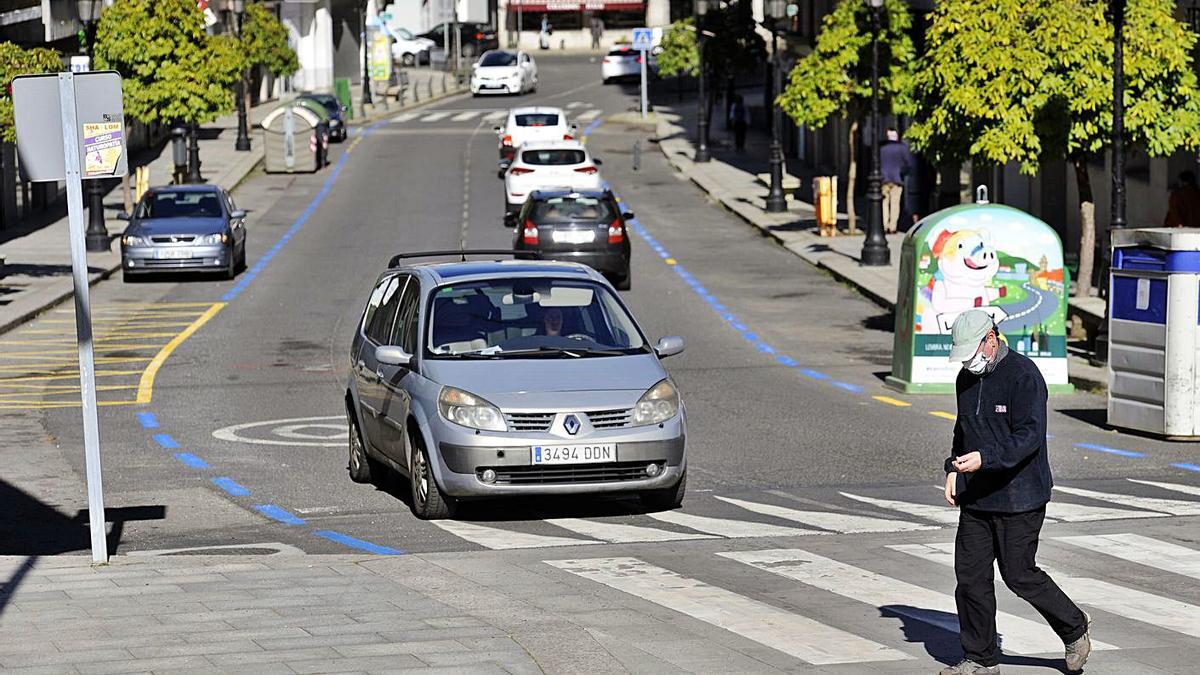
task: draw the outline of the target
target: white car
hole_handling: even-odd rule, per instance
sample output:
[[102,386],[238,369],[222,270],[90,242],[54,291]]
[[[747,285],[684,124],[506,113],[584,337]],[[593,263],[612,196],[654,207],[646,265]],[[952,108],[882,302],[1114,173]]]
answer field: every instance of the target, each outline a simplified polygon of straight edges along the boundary
[[537,64],[528,53],[521,51],[516,52],[497,50],[491,50],[484,53],[474,65],[470,83],[471,93],[475,96],[486,94],[521,94],[536,91],[538,80]]
[[[642,52],[635,50],[628,44],[619,44],[613,46],[603,58],[601,64],[603,84],[608,84],[613,81],[640,78],[641,68]],[[655,54],[651,51],[647,66],[649,75],[657,74],[657,59]]]
[[532,142],[549,142],[576,139],[578,131],[576,125],[570,123],[564,110],[556,107],[539,106],[518,107],[509,111],[505,125],[493,127],[499,138],[499,155],[502,160],[511,160],[516,149],[524,144]]
[[395,41],[391,47],[394,61],[406,66],[418,65],[429,62],[431,49],[435,46],[434,42],[426,38],[418,38],[405,28],[389,28]]
[[577,141],[558,141],[554,142],[530,142],[519,147],[504,174],[504,181],[506,213],[515,212],[521,208],[530,192],[539,189],[558,188],[570,190],[602,189],[603,181],[598,168],[600,160],[592,158],[583,144]]

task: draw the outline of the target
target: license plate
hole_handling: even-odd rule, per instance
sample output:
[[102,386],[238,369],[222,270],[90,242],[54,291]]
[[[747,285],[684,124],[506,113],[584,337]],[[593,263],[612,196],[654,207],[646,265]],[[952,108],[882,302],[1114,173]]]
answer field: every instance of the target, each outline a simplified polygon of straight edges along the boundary
[[552,240],[556,243],[579,244],[592,243],[595,238],[595,232],[590,230],[576,230],[558,231],[556,230],[552,232]]
[[562,464],[579,464],[617,462],[617,444],[596,444],[594,445],[537,446],[531,447],[531,460],[533,465]]
[[192,249],[157,249],[154,256],[158,259],[188,259],[192,257]]

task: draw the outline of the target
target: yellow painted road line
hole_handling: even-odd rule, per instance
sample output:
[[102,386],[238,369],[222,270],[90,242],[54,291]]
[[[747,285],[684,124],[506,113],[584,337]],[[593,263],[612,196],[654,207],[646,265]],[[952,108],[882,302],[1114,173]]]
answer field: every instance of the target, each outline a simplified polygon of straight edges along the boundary
[[933,416],[953,421],[957,421],[957,416],[952,413],[941,411],[931,411],[929,414]]
[[672,258],[665,258],[665,263],[669,265],[676,265],[677,263],[676,259]]
[[[0,403],[0,410],[23,410],[46,409],[76,408],[81,407],[81,402],[53,402],[32,401],[23,403],[7,402]],[[135,405],[139,402],[132,400],[122,400],[118,401],[98,401],[97,405],[104,407],[105,406]]]
[[[40,393],[43,397],[60,396],[71,394],[76,394],[80,391],[80,387],[76,386],[64,386],[48,387],[35,387],[35,391],[22,391],[7,393],[0,393],[0,403],[10,402],[12,399],[27,396],[32,393]],[[127,385],[97,385],[96,392],[127,390],[136,390],[138,385],[133,384]]]
[[911,403],[887,396],[873,396],[872,398],[880,402],[898,407],[907,407],[911,406]]
[[347,155],[351,154],[357,147],[361,142],[363,140],[363,136],[360,135],[353,141],[347,149],[346,152]]
[[[72,372],[60,373],[52,375],[43,375],[0,379],[0,386],[9,383],[14,383],[36,381],[46,381],[79,378],[78,369]],[[138,370],[128,370],[118,371],[115,370],[111,371],[95,371],[96,377],[104,377],[134,375],[139,375],[144,371]]]
[[137,398],[138,403],[151,403],[152,397],[154,380],[159,370],[173,351],[213,317],[224,307],[227,303],[215,303],[191,324],[163,347],[149,364],[143,373],[139,384]]
[[[77,365],[77,360],[65,359],[59,361],[35,363],[0,364],[0,381],[3,381],[3,374],[23,374],[44,373],[51,374],[59,372],[63,367],[73,367]],[[96,365],[107,365],[127,363],[147,362],[151,360],[151,356],[143,357],[98,357],[94,360]]]

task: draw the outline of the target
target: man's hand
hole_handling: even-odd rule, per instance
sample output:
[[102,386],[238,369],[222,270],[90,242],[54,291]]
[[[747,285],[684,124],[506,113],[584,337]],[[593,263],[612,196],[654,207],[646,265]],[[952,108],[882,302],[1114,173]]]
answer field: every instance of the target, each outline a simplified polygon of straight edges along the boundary
[[953,472],[947,474],[945,486],[945,498],[947,503],[951,506],[957,506],[955,499],[955,491],[957,474]]
[[981,454],[978,450],[958,457],[953,461],[953,465],[958,472],[967,473],[975,472],[981,468],[982,462]]

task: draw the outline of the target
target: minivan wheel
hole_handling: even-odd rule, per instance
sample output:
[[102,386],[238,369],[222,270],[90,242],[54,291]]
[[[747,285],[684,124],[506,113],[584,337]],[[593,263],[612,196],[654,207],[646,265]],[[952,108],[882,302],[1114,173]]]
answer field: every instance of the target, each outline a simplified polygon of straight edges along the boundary
[[677,484],[673,487],[640,494],[640,501],[645,508],[650,511],[664,511],[679,508],[682,504],[686,491],[687,474],[685,470]]
[[348,469],[351,480],[357,483],[369,483],[372,479],[372,462],[366,453],[361,434],[358,424],[353,415],[348,412],[349,460]]
[[413,438],[412,466],[410,471],[411,487],[411,509],[414,515],[423,520],[434,520],[452,518],[458,505],[453,499],[444,494],[435,479],[427,452],[419,438]]

